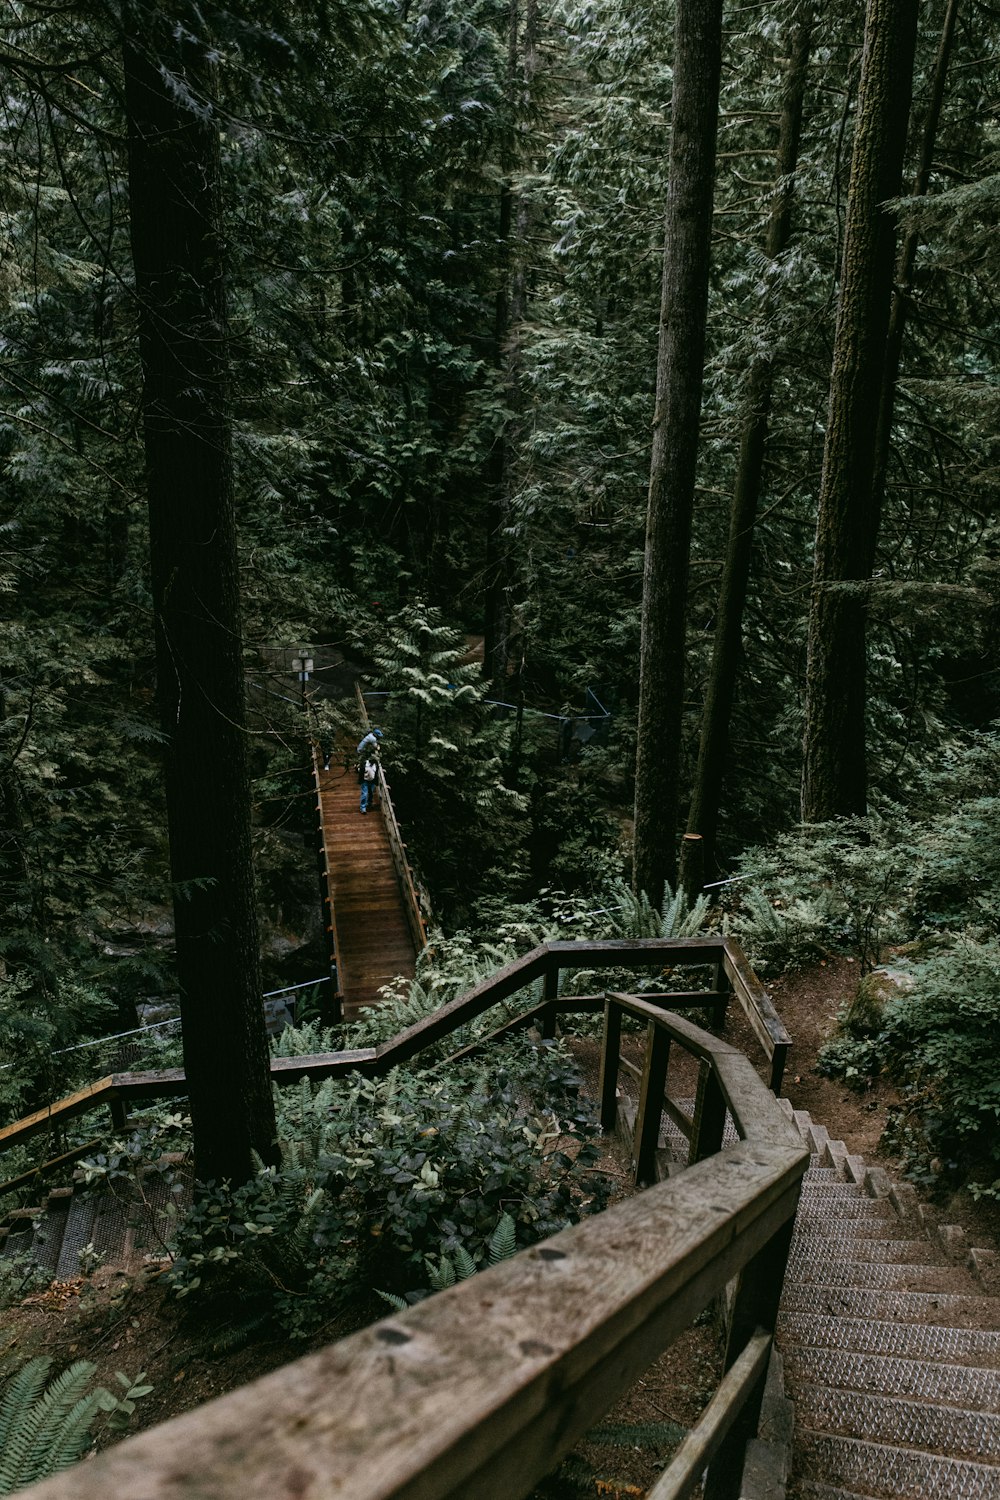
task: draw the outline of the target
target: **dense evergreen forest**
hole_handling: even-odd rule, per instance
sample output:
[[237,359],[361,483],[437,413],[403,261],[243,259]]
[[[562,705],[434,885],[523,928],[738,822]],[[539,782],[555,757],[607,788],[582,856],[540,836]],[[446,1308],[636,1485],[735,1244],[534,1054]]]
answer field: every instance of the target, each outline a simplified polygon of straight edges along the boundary
[[[266,983],[309,977],[315,954],[277,963],[316,921],[305,734],[358,728],[322,676],[306,712],[287,667],[295,647],[347,666],[383,699],[397,808],[441,931],[436,954],[455,985],[545,932],[664,931],[678,882],[723,893],[697,920],[732,923],[765,974],[838,944],[875,964],[890,944],[909,945],[910,991],[858,1004],[829,1062],[855,1077],[891,1065],[913,1101],[898,1127],[914,1156],[996,1188],[1000,1084],[987,1073],[999,993],[997,569],[1000,124],[995,8],[977,0],[768,0],[761,4],[396,0],[235,7],[170,0],[10,1],[0,33],[0,497],[3,537],[0,654],[0,1034],[7,1119],[74,1082],[61,1048],[134,1025],[137,1002],[183,993],[187,1071],[239,1051],[233,1086],[259,1124],[220,1154],[271,1150],[262,1030],[233,1046]],[[677,870],[683,832],[700,836],[701,864]],[[467,660],[469,637],[484,637],[483,668]]]

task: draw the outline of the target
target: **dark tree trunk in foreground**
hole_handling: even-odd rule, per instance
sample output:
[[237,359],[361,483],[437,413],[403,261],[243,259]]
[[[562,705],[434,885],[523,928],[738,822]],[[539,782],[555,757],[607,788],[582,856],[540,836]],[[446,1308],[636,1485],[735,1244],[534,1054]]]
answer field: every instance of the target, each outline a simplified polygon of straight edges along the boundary
[[[715,867],[715,850],[722,785],[728,749],[730,721],[742,648],[742,625],[751,563],[754,529],[761,490],[773,384],[773,362],[768,352],[755,360],[748,379],[748,413],[742,428],[739,461],[734,485],[729,534],[720,587],[713,654],[703,711],[699,754],[687,831],[702,836],[704,868],[711,875]],[[812,0],[803,0],[793,27],[785,85],[777,157],[777,182],[764,251],[772,263],[785,250],[791,234],[791,217],[812,26]]]
[[175,44],[166,18],[155,3],[129,9],[124,44],[132,246],[137,288],[159,707],[166,744],[166,787],[185,1063],[194,1128],[196,1173],[202,1179],[245,1180],[253,1171],[251,1151],[273,1160],[275,1128],[262,1004],[252,853],[230,429],[227,408],[227,356],[217,128],[206,94],[207,69],[195,43]]
[[665,882],[675,882],[688,574],[702,388],[710,257],[721,53],[721,0],[679,0],[676,12],[669,168],[659,342],[643,587],[633,882],[655,905],[660,903]]
[[884,375],[895,244],[895,222],[883,205],[899,193],[911,90],[917,11],[916,0],[869,0],[852,160],[817,531],[809,625],[801,817],[808,822],[867,812],[866,738],[865,734],[867,589],[878,519],[872,498],[879,408]]

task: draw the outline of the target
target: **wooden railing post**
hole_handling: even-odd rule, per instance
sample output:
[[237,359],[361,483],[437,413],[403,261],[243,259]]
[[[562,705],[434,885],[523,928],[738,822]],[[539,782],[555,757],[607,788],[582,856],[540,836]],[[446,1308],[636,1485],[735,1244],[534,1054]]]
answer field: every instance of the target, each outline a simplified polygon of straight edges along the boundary
[[722,962],[712,965],[712,989],[716,996],[712,1009],[714,1026],[720,1033],[724,1026],[730,997],[733,989],[732,983]]
[[655,1157],[658,1144],[670,1051],[670,1037],[655,1021],[648,1024],[645,1060],[641,1082],[634,1141],[635,1179],[637,1185],[650,1184],[655,1181]]
[[701,1061],[690,1146],[689,1165],[715,1154],[721,1147],[726,1119],[726,1101],[714,1071],[708,1061]]
[[543,1039],[551,1039],[555,1037],[557,1012],[553,1003],[558,997],[559,966],[557,960],[551,958],[544,974],[543,985],[543,999],[546,1003],[541,1014],[541,1032]]
[[127,1126],[127,1113],[125,1100],[121,1096],[111,1098],[108,1103],[112,1129],[116,1131],[124,1131]]
[[[762,1329],[770,1334],[774,1332],[794,1225],[794,1214],[744,1267],[739,1277],[731,1313],[725,1361],[726,1372],[732,1367],[756,1332]],[[704,1490],[704,1500],[739,1500],[746,1445],[757,1433],[766,1377],[765,1367],[708,1469]]]
[[619,1063],[622,1011],[620,1006],[610,1000],[605,1000],[603,1045],[599,1086],[602,1129],[607,1133],[614,1130],[617,1120],[617,1083],[619,1072]]

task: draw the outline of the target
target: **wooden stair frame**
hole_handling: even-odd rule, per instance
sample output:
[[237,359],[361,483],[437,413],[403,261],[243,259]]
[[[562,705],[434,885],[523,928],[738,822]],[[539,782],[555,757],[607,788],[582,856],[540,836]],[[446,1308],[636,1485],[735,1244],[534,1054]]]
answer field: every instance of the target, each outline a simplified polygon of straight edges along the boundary
[[[560,969],[711,963],[729,982],[719,990],[656,997],[609,995],[606,1014],[642,1017],[654,1036],[693,1054],[713,1081],[706,1093],[734,1123],[740,1140],[716,1150],[717,1113],[703,1107],[693,1167],[429,1300],[99,1456],[95,1461],[34,1488],[39,1500],[104,1500],[107,1493],[240,1499],[247,1493],[300,1493],[306,1481],[315,1495],[349,1494],[357,1500],[420,1495],[425,1500],[516,1500],[531,1488],[695,1317],[735,1283],[724,1382],[650,1495],[651,1500],[684,1500],[707,1473],[706,1500],[737,1500],[745,1441],[754,1431],[800,1185],[809,1161],[809,1149],[743,1054],[666,1008],[672,1003],[723,1006],[734,991],[746,1008],[767,1000],[733,942],[691,940],[545,944],[380,1048],[314,1059],[280,1059],[283,1077],[330,1076],[357,1068],[376,1074],[411,1058],[496,1002],[542,978],[543,999],[507,1023],[574,1009],[574,999],[557,997]],[[602,1097],[614,1096],[620,1045],[613,1024],[606,1031]],[[775,1049],[787,1049],[787,1036],[768,1000],[756,1019]],[[659,1121],[662,1096],[651,1082],[644,1103],[649,1132]]]

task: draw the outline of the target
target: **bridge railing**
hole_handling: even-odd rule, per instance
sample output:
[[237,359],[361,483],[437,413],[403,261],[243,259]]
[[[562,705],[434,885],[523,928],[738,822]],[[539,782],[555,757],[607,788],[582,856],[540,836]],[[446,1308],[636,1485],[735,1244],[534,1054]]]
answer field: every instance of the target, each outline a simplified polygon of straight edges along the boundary
[[[515,1500],[524,1497],[690,1323],[728,1289],[732,1293],[724,1376],[716,1394],[650,1493],[649,1500],[684,1500],[704,1477],[704,1500],[737,1500],[745,1443],[756,1429],[764,1378],[807,1149],[748,1059],[726,1043],[642,997],[615,992],[606,998],[602,1094],[606,1103],[618,1071],[620,1020],[626,1014],[647,1021],[657,1061],[650,1064],[646,1107],[649,1133],[663,1095],[655,1074],[671,1045],[696,1057],[708,1082],[690,1168],[464,1282],[189,1414],[135,1438],[30,1492],[39,1500],[103,1500],[108,1493],[212,1494],[218,1500],[234,1500],[248,1493],[292,1494],[311,1487],[364,1500],[419,1496],[423,1500]],[[502,988],[567,956],[538,950],[500,980]],[[411,1053],[417,1039],[412,1028],[376,1054]],[[719,1111],[730,1116],[740,1140],[721,1150]],[[476,1009],[471,993],[451,1006],[451,1018]]]
[[[389,843],[393,863],[403,900],[405,915],[416,955],[427,945],[426,925],[406,847],[401,834],[384,768],[379,763],[377,775],[380,808]],[[371,727],[366,704],[360,683],[355,684],[358,708],[366,733]]]
[[340,951],[333,894],[333,886],[329,852],[323,815],[320,770],[322,747],[315,741],[311,741],[311,758],[317,825],[319,872],[326,931],[328,942],[328,959],[330,971],[330,987],[333,1016],[338,1022],[343,1016],[343,994],[341,976]]

